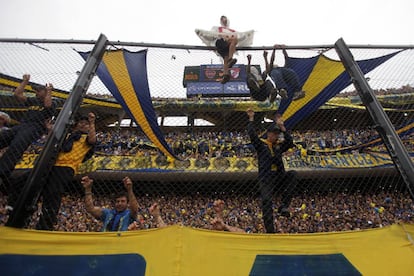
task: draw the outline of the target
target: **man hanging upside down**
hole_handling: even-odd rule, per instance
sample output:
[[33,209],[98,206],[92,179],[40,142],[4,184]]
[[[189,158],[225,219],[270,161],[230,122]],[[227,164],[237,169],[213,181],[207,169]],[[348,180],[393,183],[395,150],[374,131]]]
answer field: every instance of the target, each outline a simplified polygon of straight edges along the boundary
[[[277,48],[281,48],[283,52],[285,59],[285,64],[289,57],[285,48],[281,45],[275,44],[272,53],[271,58],[269,63],[267,59],[267,54],[266,50],[263,55],[264,55],[266,67],[266,71],[273,81],[282,97],[282,99],[284,94],[287,99],[291,97],[294,101],[305,97],[305,91],[302,91],[300,84],[299,78],[296,72],[292,69],[285,66],[281,67],[274,65],[275,56],[275,52]],[[289,95],[288,91],[293,94]]]
[[[263,52],[266,68],[261,75],[255,66],[251,66],[251,55],[247,55],[248,62],[247,69],[246,67],[247,78],[246,82],[251,94],[252,98],[258,101],[264,101],[268,99],[272,104],[275,100],[278,93],[282,99],[288,99],[297,100],[302,98],[305,96],[305,92],[301,90],[299,78],[295,71],[293,69],[285,67],[281,67],[274,65],[275,53],[276,48],[280,48],[281,46],[275,44],[269,64],[268,55],[267,51]],[[288,56],[286,51],[283,47],[283,52],[286,60]],[[266,78],[269,76],[272,81]],[[287,92],[291,90],[291,94]],[[276,84],[276,87],[272,84]]]

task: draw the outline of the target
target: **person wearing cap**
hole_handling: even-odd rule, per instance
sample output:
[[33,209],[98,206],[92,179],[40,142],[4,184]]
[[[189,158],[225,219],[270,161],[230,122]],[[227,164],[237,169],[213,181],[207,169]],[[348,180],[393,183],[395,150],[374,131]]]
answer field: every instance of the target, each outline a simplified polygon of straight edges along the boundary
[[[91,112],[86,116],[79,115],[75,120],[75,124],[64,140],[60,151],[56,159],[55,163],[47,177],[41,192],[42,202],[42,211],[35,229],[42,230],[48,230],[52,231],[56,222],[61,202],[62,195],[66,188],[71,186],[74,176],[78,172],[80,165],[92,156],[94,151],[94,147],[96,143],[95,118],[95,114]],[[10,188],[9,195],[9,205],[13,206],[28,177],[31,172],[27,172],[23,175],[18,177],[13,183]],[[51,129],[51,124],[48,129]]]
[[280,114],[276,114],[275,121],[266,131],[266,138],[260,138],[257,133],[254,124],[255,112],[250,108],[246,111],[249,119],[247,130],[251,142],[257,152],[258,162],[258,177],[264,225],[267,233],[275,233],[273,207],[272,198],[275,190],[280,195],[282,203],[277,212],[282,216],[290,217],[289,207],[297,182],[296,171],[286,171],[284,167],[282,154],[294,146],[292,137],[286,129],[282,118]]
[[92,157],[97,139],[96,137],[95,124],[95,114],[91,112],[86,116],[79,116],[72,130],[67,136],[58,155],[54,165],[52,168],[42,192],[43,201],[42,208],[42,214],[39,219],[36,229],[41,230],[53,230],[54,225],[60,208],[62,195],[65,189],[71,185],[75,175],[78,171],[81,164]]
[[19,124],[7,130],[0,132],[0,149],[8,147],[0,159],[0,179],[7,180],[13,171],[15,166],[22,156],[24,152],[32,142],[40,138],[46,131],[46,123],[54,114],[56,110],[56,103],[52,99],[51,92],[53,87],[50,83],[45,86],[32,85],[33,90],[35,91],[36,97],[26,97],[25,93],[25,87],[29,84],[30,76],[31,75],[25,74],[22,81],[14,91],[14,95],[18,101],[22,103],[27,110],[24,117]]

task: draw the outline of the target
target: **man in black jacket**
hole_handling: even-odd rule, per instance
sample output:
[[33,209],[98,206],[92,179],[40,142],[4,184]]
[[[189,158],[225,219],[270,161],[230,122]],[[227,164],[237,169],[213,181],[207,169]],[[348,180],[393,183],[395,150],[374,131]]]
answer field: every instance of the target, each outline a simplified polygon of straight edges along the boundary
[[267,233],[275,233],[272,197],[275,189],[281,194],[282,205],[278,207],[278,213],[283,216],[290,216],[289,206],[292,198],[294,190],[297,184],[296,172],[292,171],[286,172],[284,166],[282,157],[283,153],[294,146],[292,137],[287,131],[284,125],[284,122],[281,116],[277,113],[275,123],[270,126],[267,130],[265,139],[258,137],[254,124],[254,111],[248,108],[247,113],[249,119],[249,123],[247,129],[251,142],[257,152],[258,164],[258,177],[260,193],[262,201],[262,209],[264,225]]
[[29,85],[30,75],[25,74],[22,81],[19,86],[15,89],[14,94],[16,98],[27,110],[24,117],[19,125],[17,125],[0,133],[0,149],[7,148],[7,149],[1,157],[0,160],[0,177],[4,180],[8,180],[16,165],[23,155],[24,152],[30,144],[40,138],[46,131],[46,124],[56,112],[56,103],[52,98],[51,94],[53,87],[50,83],[45,86],[36,85],[32,84],[31,86],[35,93],[36,97],[27,97],[25,94],[25,88]]

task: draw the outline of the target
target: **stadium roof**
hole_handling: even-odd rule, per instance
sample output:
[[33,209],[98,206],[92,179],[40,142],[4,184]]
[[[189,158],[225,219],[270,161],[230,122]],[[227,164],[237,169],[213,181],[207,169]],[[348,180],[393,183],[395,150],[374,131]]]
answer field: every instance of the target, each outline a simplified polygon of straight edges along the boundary
[[[153,105],[159,117],[169,117],[184,116],[196,119],[202,119],[210,122],[215,126],[208,126],[204,128],[230,129],[239,130],[245,129],[245,111],[251,106],[258,112],[263,113],[264,117],[272,118],[277,108],[278,102],[273,105],[267,102],[256,102],[247,98],[229,99],[194,99],[172,98],[153,98]],[[316,111],[296,125],[295,129],[305,130],[310,128],[315,129],[332,129],[333,118],[346,117],[346,120],[335,120],[335,128],[352,128],[352,124],[356,121],[361,125],[371,126],[371,121],[359,96],[351,96],[345,97],[341,96],[332,98]],[[98,115],[98,127],[103,128],[128,117],[120,105],[113,98],[107,97],[103,98],[94,96],[86,95],[83,100],[80,111],[86,113],[92,111]],[[414,88],[408,87],[411,92],[398,94],[378,95],[377,98],[389,115],[394,124],[398,125],[407,119],[411,122],[414,118],[407,118],[409,116],[413,117],[414,103]],[[13,119],[19,120],[25,110],[13,96],[12,90],[20,83],[20,79],[0,74],[0,88],[4,88],[0,93],[0,99],[2,111],[9,113]],[[53,90],[53,96],[58,102],[60,108],[70,92],[57,89]],[[27,86],[27,91],[31,91],[31,86]]]

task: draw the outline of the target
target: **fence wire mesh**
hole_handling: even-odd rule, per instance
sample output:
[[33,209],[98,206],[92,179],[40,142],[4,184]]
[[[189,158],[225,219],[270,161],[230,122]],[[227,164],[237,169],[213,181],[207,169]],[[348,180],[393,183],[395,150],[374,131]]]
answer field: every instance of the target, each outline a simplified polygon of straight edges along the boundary
[[[58,159],[48,174],[36,206],[32,206],[33,214],[25,227],[61,231],[99,231],[114,226],[114,221],[102,219],[102,210],[119,207],[119,193],[129,191],[127,177],[132,180],[132,191],[139,205],[133,229],[145,229],[175,224],[208,229],[228,229],[228,225],[247,232],[261,233],[274,231],[281,233],[327,232],[381,227],[402,221],[413,223],[413,202],[406,185],[395,168],[391,159],[354,87],[348,83],[342,87],[334,82],[341,63],[333,47],[286,48],[291,61],[298,62],[322,55],[327,59],[317,65],[318,74],[312,75],[307,63],[295,70],[298,75],[305,76],[300,85],[306,96],[286,103],[279,83],[272,80],[279,92],[275,101],[252,99],[247,82],[246,65],[250,54],[252,64],[264,71],[264,49],[271,57],[272,47],[260,49],[239,49],[236,54],[237,62],[232,72],[233,79],[225,85],[219,84],[222,60],[213,50],[202,47],[163,47],[159,45],[118,45],[112,42],[107,51],[124,50],[129,53],[146,52],[144,67],[138,67],[147,77],[151,105],[127,105],[145,93],[145,86],[130,85],[137,77],[124,71],[112,71],[116,85],[111,87],[97,72],[69,129],[71,134],[63,144]],[[0,99],[1,191],[0,212],[1,224],[5,224],[22,190],[53,125],[84,64],[84,60],[79,53],[91,51],[93,44],[72,43],[24,42],[0,42],[0,61],[1,84]],[[381,48],[371,47],[350,48],[356,61],[375,60],[393,53],[398,53],[378,65],[365,76],[409,153],[413,155],[414,52],[410,47]],[[292,147],[283,152],[282,161],[287,174],[283,173],[282,164],[278,164],[277,172],[269,183],[257,176],[262,148],[256,148],[248,131],[249,119],[247,109],[254,110],[253,126],[259,142],[267,138],[261,134],[274,124],[278,111],[286,122],[287,134],[279,142],[287,141],[292,136]],[[153,130],[148,133],[147,118],[143,114],[147,109],[154,110],[156,126],[175,159],[161,151]],[[52,98],[56,108],[46,108],[47,86],[52,83]],[[327,99],[319,98],[316,93],[329,85],[334,94]],[[276,49],[275,64],[283,67],[286,61],[282,50]],[[114,89],[123,91],[126,105],[113,95]],[[314,98],[315,110],[303,108],[309,97]],[[85,188],[81,180],[86,175],[93,180],[92,186]],[[101,211],[97,213],[87,207],[89,203]],[[283,147],[280,143],[273,153],[277,155]],[[134,111],[140,114],[133,121]]]

